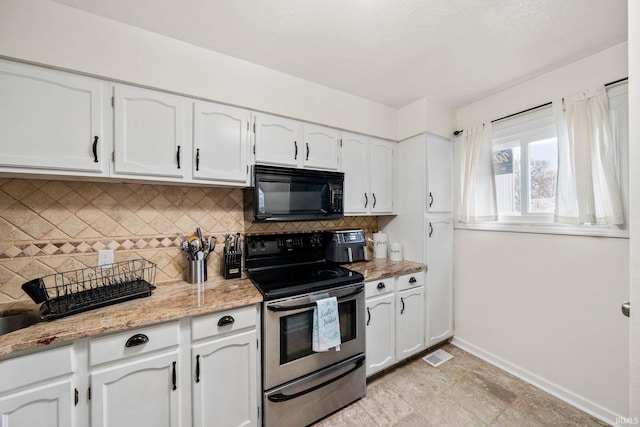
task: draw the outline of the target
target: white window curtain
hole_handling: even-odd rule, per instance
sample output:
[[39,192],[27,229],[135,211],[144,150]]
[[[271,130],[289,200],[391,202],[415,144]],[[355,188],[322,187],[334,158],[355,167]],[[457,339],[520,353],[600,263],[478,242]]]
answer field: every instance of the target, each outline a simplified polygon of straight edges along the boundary
[[461,176],[460,183],[460,198],[458,217],[459,222],[472,223],[498,220],[494,175],[491,136],[491,124],[485,125],[483,124],[463,131],[460,144],[460,172]]
[[572,101],[554,102],[558,132],[558,176],[554,219],[556,223],[573,224],[605,224],[618,225],[624,223],[624,218],[616,167],[616,148],[610,124],[608,96],[603,86],[579,93]]

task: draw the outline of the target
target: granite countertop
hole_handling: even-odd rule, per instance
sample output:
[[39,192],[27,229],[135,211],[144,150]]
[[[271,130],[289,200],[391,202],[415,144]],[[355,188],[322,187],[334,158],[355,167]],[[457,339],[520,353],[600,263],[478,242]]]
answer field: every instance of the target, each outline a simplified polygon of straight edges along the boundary
[[[205,283],[197,285],[181,282],[158,285],[150,297],[133,300],[50,321],[46,321],[0,336],[0,357],[19,351],[101,335],[178,319],[226,310],[262,302],[262,295],[247,278],[227,280],[217,275]],[[366,281],[418,272],[427,269],[424,264],[408,261],[391,262],[386,258],[377,258],[373,260],[343,265],[348,268],[363,274]],[[23,303],[0,307],[0,313],[17,312],[28,310],[37,310],[38,306],[28,301]]]
[[373,260],[343,265],[345,267],[363,274],[365,281],[370,281],[377,280],[389,277],[420,272],[428,268],[425,264],[409,261],[391,261],[387,258],[374,258]]
[[[150,297],[141,298],[50,321],[46,321],[0,336],[0,357],[16,351],[31,349],[46,345],[73,341],[81,338],[92,337],[172,320],[220,311],[262,302],[262,296],[249,279],[236,279],[226,280],[219,275],[202,284],[196,285],[183,282],[158,285]],[[37,309],[36,304],[31,304],[33,310]]]

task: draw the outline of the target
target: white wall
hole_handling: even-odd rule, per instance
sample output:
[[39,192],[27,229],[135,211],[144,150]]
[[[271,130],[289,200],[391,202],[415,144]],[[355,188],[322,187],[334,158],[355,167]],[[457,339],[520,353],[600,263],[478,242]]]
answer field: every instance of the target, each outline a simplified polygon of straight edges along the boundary
[[391,139],[397,139],[397,113],[395,109],[228,56],[212,52],[192,45],[45,0],[0,0],[0,55],[89,74],[206,98],[221,102],[323,124],[335,127]]
[[630,214],[631,218],[630,273],[630,297],[632,309],[632,315],[630,319],[630,394],[629,398],[630,406],[630,416],[640,420],[640,314],[640,262],[640,233],[636,230],[640,230],[640,120],[637,119],[640,115],[640,1],[628,1],[629,26],[629,103],[629,114],[636,119],[630,121]]
[[[615,415],[626,415],[628,406],[628,336],[629,330],[628,319],[620,314],[620,304],[629,294],[629,240],[622,239],[462,230],[455,230],[455,250],[456,340],[462,345],[528,379],[602,418],[615,422]],[[627,44],[623,43],[602,52],[501,92],[458,110],[458,128],[489,121],[551,100],[592,85],[601,84],[627,76]]]
[[402,141],[416,135],[428,132],[448,138],[452,138],[452,134],[455,126],[455,110],[447,105],[429,98],[421,98],[405,106],[398,110],[398,140]]

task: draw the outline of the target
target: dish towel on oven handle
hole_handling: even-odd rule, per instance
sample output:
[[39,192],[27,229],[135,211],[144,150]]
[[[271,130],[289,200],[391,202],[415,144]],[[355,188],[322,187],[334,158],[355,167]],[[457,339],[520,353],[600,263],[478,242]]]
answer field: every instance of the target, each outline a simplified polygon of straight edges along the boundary
[[327,298],[316,300],[316,307],[314,307],[313,316],[312,343],[312,350],[316,352],[326,351],[335,346],[336,351],[340,351],[341,338],[340,331],[338,305],[336,296]]

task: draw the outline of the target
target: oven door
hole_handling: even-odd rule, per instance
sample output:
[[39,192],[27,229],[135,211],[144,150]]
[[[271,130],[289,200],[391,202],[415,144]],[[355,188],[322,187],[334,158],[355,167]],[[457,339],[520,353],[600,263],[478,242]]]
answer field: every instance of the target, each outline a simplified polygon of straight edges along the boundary
[[[263,388],[267,390],[365,352],[364,297],[364,283],[358,283],[309,294],[271,301],[265,303],[264,317],[263,356]],[[313,310],[316,305],[314,301],[327,297],[336,297],[338,301],[339,319],[342,344],[338,352],[335,348],[322,352],[313,352],[312,347]]]

